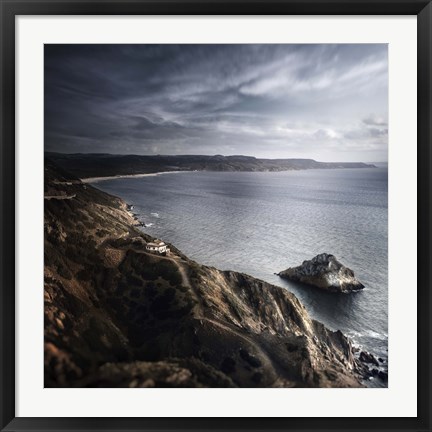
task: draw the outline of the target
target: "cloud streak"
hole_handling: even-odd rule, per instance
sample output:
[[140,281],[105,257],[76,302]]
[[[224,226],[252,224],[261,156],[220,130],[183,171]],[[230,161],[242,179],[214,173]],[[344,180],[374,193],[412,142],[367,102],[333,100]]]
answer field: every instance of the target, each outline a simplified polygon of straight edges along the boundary
[[48,151],[153,154],[243,154],[265,157],[310,157],[321,160],[344,161],[381,161],[387,159],[387,115],[388,75],[387,46],[371,44],[341,45],[45,45],[45,146]]

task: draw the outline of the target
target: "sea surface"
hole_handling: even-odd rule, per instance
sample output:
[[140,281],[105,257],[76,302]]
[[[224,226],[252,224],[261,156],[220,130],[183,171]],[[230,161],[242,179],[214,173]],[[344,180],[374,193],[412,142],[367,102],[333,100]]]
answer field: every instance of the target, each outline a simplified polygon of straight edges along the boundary
[[[353,339],[354,343],[382,358],[387,362],[388,318],[388,178],[387,167],[360,169],[337,169],[278,172],[184,172],[137,178],[105,180],[94,185],[100,189],[122,198],[134,207],[133,211],[146,226],[142,231],[173,244],[188,256],[200,263],[216,267],[222,270],[233,270],[246,273],[291,291],[302,301],[311,315],[333,330],[340,330]],[[281,279],[275,273],[302,262],[324,252],[331,253],[345,265],[351,268],[366,288],[359,292],[348,294],[325,293],[321,290]]]

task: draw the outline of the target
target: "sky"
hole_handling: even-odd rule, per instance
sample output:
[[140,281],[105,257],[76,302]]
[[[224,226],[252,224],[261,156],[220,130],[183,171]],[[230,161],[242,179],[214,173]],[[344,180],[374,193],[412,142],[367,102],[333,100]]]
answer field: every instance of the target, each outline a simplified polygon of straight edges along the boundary
[[66,153],[103,153],[153,155],[160,154],[247,155],[265,158],[310,158],[321,161],[352,161],[375,162],[387,161],[388,139],[388,54],[386,44],[325,44],[315,45],[293,44],[243,45],[45,45],[45,150]]

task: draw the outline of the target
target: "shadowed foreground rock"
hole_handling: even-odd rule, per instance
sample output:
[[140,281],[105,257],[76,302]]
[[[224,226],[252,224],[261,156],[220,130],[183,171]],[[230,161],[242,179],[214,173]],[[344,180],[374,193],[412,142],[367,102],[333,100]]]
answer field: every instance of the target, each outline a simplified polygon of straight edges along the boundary
[[365,288],[364,285],[359,282],[354,275],[354,272],[340,263],[334,255],[323,253],[318,255],[311,260],[305,261],[300,266],[287,269],[278,273],[280,277],[314,286],[332,292],[340,292],[345,293]]
[[373,354],[363,351],[361,351],[359,356],[359,360],[364,363],[367,363],[372,364],[376,366],[379,366],[379,362],[378,361]]
[[312,319],[298,299],[288,291],[243,274],[200,265],[186,257],[172,245],[170,256],[153,255],[145,250],[145,242],[152,239],[135,227],[136,222],[123,201],[82,183],[47,163],[45,170],[45,279],[45,387],[361,387],[358,361],[353,356],[351,343],[342,333],[330,331],[322,324]]

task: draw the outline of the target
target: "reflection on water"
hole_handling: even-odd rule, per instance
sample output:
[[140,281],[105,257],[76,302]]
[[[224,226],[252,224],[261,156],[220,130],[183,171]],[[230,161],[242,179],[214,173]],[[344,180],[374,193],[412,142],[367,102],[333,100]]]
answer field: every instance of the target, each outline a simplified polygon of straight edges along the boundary
[[[378,356],[387,358],[387,168],[371,169],[312,170],[275,173],[230,173],[196,172],[130,179],[119,179],[97,183],[98,188],[119,196],[135,206],[134,210],[147,226],[143,231],[172,243],[194,260],[225,270],[229,269],[243,272],[288,289],[298,296],[313,317],[335,330],[339,329]],[[322,252],[334,254],[343,264],[351,268],[366,288],[358,293],[344,294],[327,293],[317,289],[281,279],[275,273],[292,266],[296,266]]]

